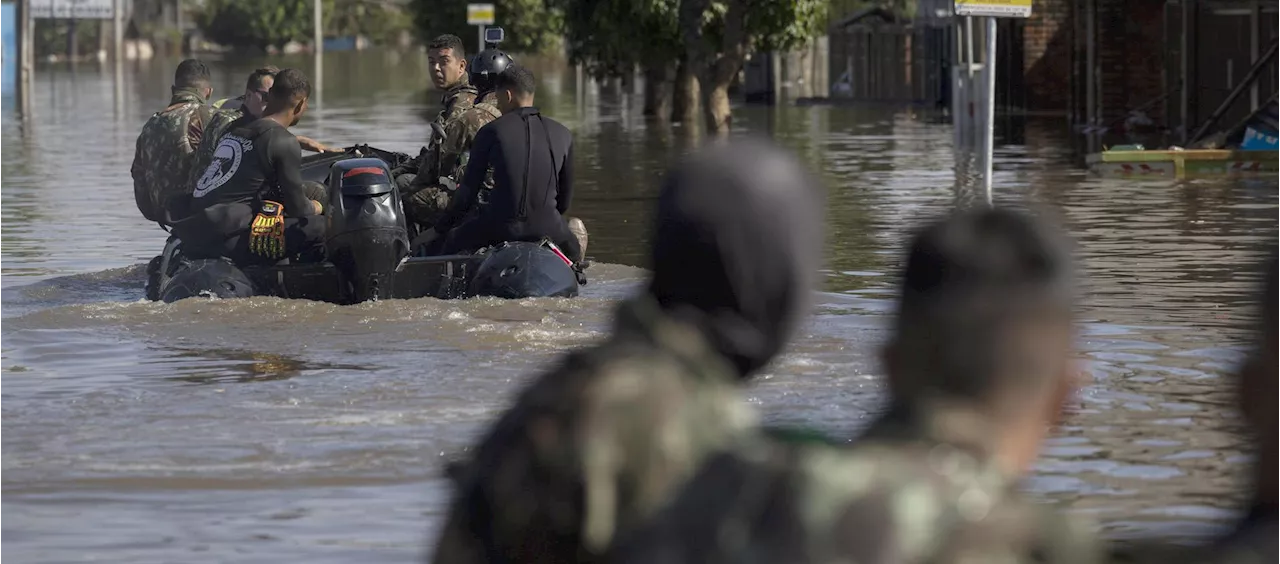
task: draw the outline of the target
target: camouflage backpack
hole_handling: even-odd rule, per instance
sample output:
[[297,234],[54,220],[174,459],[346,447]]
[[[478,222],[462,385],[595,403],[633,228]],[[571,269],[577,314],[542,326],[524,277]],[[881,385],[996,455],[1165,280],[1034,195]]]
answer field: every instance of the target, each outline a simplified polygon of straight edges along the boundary
[[190,192],[189,178],[194,156],[213,110],[195,99],[187,99],[173,104],[164,110],[153,115],[144,126],[137,140],[135,156],[131,169],[137,206],[145,218],[163,224],[167,224],[166,214],[170,201],[176,195]]

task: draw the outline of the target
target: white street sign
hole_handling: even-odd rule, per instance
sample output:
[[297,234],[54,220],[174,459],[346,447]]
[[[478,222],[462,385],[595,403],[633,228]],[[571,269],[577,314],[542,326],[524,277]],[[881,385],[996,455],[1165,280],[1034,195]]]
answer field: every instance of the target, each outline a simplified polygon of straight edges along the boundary
[[30,7],[33,18],[84,19],[112,19],[114,15],[114,0],[30,0]]
[[468,25],[492,25],[495,21],[495,9],[494,4],[468,4],[467,17],[467,21]]

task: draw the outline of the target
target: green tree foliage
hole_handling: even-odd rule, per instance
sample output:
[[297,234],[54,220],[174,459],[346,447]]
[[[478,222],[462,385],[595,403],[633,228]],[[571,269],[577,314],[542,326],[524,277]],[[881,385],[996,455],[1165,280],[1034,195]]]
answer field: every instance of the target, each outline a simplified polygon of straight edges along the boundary
[[374,0],[334,0],[332,15],[327,19],[326,30],[330,36],[341,37],[358,35],[366,37],[375,43],[384,45],[393,44],[397,41],[401,32],[412,28],[412,19],[409,13],[400,6]]
[[680,56],[682,49],[678,20],[679,0],[555,0],[564,14],[568,54],[572,62],[585,64],[596,77],[618,76],[638,66],[647,68],[673,64]]
[[[265,49],[269,47],[280,47],[291,41],[306,41],[313,37],[313,0],[207,0],[196,20],[208,40],[225,45]],[[334,6],[334,0],[323,0],[322,7],[325,18],[329,20]]]
[[[495,0],[495,24],[504,28],[506,32],[506,39],[502,45],[503,50],[518,53],[555,53],[562,45],[560,40],[563,27],[563,15],[556,5],[556,0]],[[457,1],[443,2],[439,0],[410,0],[410,11],[420,40],[427,42],[439,35],[448,33],[456,35],[465,40],[469,54],[477,47],[478,37],[477,27],[466,24],[466,2]]]
[[71,20],[51,19],[42,18],[33,20],[34,35],[33,42],[36,54],[40,56],[52,55],[65,56],[70,45],[69,35],[74,32],[76,38],[74,42],[76,50],[75,56],[86,56],[94,54],[99,48],[99,36],[101,32],[101,27],[97,20],[79,20],[73,27]]
[[829,0],[681,0],[680,27],[690,66],[699,78],[704,110],[707,114],[710,131],[719,133],[727,130],[731,116],[727,90],[750,52],[787,49],[797,46],[820,32],[825,23]]
[[752,47],[757,51],[764,52],[792,49],[803,45],[810,39],[821,33],[826,25],[828,0],[748,0],[745,25]]

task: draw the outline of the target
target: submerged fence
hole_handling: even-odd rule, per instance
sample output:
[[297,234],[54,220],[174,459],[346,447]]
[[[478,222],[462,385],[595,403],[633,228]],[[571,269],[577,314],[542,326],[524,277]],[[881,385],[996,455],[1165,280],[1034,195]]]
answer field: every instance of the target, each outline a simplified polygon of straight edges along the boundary
[[[945,23],[941,25],[917,25],[909,23],[859,24],[838,26],[829,31],[831,92],[832,98],[909,103],[949,108],[951,101],[950,91],[951,69],[957,47],[954,27]],[[998,67],[996,101],[998,109],[1006,110],[1012,107],[1024,107],[1022,85],[1022,29],[1001,21],[997,60]]]

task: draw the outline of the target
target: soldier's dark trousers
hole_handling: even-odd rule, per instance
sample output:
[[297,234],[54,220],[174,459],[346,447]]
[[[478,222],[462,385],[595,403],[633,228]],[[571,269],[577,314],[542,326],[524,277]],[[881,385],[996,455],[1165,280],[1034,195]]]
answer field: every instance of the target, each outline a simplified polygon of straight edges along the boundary
[[[189,258],[202,259],[225,257],[242,266],[275,264],[275,260],[250,252],[250,228],[255,212],[249,204],[224,204],[208,209],[215,214],[199,214],[175,226],[175,233],[183,240],[183,254]],[[284,223],[285,249],[286,256],[302,255],[306,259],[323,260],[322,248],[327,225],[326,217],[319,215],[315,216],[286,218]],[[237,226],[231,229],[225,229],[230,225]],[[210,215],[217,220],[210,222]]]

